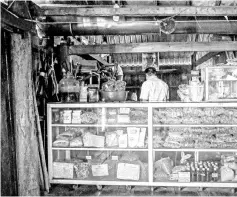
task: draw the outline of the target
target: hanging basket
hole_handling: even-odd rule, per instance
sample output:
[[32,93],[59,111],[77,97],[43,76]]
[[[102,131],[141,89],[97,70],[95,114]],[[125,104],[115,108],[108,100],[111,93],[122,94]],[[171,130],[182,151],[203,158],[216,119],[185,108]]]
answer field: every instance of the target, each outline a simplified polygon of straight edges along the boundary
[[175,30],[175,20],[172,18],[169,18],[162,20],[160,24],[161,33],[162,32],[166,34],[170,34],[174,32]]

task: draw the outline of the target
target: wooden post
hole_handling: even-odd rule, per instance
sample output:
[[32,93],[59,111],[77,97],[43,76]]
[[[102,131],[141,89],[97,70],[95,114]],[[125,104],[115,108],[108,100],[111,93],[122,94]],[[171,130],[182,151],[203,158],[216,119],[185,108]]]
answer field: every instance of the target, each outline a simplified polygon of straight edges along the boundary
[[11,60],[12,78],[13,100],[14,124],[15,135],[16,143],[16,157],[18,181],[18,196],[40,196],[40,190],[39,185],[40,181],[39,174],[40,176],[38,155],[39,155],[37,139],[36,135],[36,131],[34,108],[33,97],[32,82],[33,84],[32,75],[32,60],[31,39],[31,35],[28,33],[26,37],[22,39],[21,35],[13,34],[12,33],[10,45],[11,49]]

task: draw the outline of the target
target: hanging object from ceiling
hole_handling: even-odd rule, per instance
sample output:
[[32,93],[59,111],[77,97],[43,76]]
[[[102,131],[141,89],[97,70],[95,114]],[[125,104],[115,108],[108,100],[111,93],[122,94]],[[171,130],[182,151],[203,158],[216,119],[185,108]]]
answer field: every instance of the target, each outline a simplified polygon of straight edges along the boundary
[[175,20],[172,18],[167,18],[163,20],[160,22],[160,28],[161,32],[165,33],[166,34],[170,34],[174,32],[175,30]]

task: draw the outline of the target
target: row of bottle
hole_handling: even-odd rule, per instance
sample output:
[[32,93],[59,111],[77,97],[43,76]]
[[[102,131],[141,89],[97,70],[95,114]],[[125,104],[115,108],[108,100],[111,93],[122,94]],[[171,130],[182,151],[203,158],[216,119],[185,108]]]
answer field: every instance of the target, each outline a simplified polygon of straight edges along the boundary
[[203,161],[205,162],[199,161],[201,162],[195,162],[187,163],[186,166],[186,171],[190,172],[190,181],[193,182],[217,182],[219,179],[219,174],[220,167],[218,163],[217,162],[209,161]]

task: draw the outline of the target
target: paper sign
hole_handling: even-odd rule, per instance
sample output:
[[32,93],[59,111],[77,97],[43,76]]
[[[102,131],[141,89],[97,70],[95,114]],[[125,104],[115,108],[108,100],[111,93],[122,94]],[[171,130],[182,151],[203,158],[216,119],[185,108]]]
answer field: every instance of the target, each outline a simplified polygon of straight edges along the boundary
[[116,160],[117,161],[118,160],[118,156],[112,156],[112,160]]
[[88,160],[91,160],[91,156],[86,156],[87,161]]
[[108,170],[108,164],[102,164],[98,165],[92,165],[92,172],[93,176],[107,176],[109,175]]
[[122,114],[129,114],[130,110],[130,108],[120,108],[120,109],[119,113]]
[[58,178],[73,179],[73,168],[74,164],[72,163],[55,162],[54,162],[53,163],[53,176],[54,178]]
[[178,176],[178,182],[190,182],[190,172],[179,172],[178,174],[179,178]]
[[131,164],[125,163],[119,163],[118,166],[117,173],[117,177],[118,179],[131,180],[139,180],[140,174],[140,165]]

